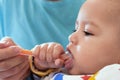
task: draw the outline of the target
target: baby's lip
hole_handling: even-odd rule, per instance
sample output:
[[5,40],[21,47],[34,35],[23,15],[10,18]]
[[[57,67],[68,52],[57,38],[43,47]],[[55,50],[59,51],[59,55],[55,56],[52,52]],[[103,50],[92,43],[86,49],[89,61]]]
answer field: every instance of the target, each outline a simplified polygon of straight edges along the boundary
[[68,51],[64,52],[66,53],[67,56],[68,54],[68,58],[66,59],[64,65],[65,63],[64,67],[67,69],[70,69],[72,67],[73,63],[73,59],[71,53]]
[[73,64],[73,60],[71,59],[67,60],[66,60],[64,64],[65,64],[64,67],[64,68],[68,70],[72,68]]

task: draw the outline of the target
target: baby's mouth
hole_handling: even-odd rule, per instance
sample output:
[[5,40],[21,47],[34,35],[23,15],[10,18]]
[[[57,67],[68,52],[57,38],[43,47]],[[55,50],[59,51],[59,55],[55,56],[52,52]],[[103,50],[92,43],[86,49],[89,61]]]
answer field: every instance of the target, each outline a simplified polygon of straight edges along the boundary
[[65,60],[64,67],[64,68],[69,69],[71,69],[73,65],[73,58],[70,52],[68,51],[65,52],[65,53],[67,57]]

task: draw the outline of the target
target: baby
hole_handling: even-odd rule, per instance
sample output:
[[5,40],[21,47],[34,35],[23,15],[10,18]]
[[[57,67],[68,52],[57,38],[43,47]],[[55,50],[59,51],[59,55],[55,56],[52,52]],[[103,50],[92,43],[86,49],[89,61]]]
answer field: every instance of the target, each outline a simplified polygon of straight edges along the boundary
[[63,48],[60,44],[54,43],[47,43],[36,46],[33,50],[34,56],[34,65],[38,70],[43,72],[43,73],[47,71],[51,68],[53,69],[53,68],[57,69],[58,68],[65,68],[67,73],[69,74],[76,75],[84,75],[82,74],[90,75],[95,73],[104,67],[111,64],[120,64],[120,4],[119,6],[120,0],[87,0],[83,5],[81,9],[80,10],[76,23],[75,29],[73,33],[69,36],[69,43],[67,46],[67,53],[71,55],[69,56],[68,57]]

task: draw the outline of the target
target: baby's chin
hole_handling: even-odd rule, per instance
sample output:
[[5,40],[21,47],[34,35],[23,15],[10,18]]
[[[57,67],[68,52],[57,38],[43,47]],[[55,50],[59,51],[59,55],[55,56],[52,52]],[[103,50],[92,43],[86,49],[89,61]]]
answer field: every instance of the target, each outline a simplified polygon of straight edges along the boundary
[[86,72],[82,70],[75,68],[77,67],[73,67],[71,68],[66,70],[68,74],[73,75],[89,75],[94,73],[91,72]]
[[66,73],[73,75],[80,75],[81,73],[76,70],[68,70],[68,72]]
[[75,75],[79,75],[82,74],[79,70],[73,67],[70,68],[66,70],[67,72],[67,74]]

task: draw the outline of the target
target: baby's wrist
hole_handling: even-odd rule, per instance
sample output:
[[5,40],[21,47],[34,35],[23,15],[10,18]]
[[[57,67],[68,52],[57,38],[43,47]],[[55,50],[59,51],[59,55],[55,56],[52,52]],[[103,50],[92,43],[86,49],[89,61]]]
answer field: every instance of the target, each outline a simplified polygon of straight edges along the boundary
[[30,68],[32,72],[40,77],[43,77],[51,73],[52,72],[56,71],[56,69],[52,68],[54,69],[48,69],[40,70],[35,67],[34,61],[34,57],[33,56],[29,56]]
[[45,71],[49,69],[44,67],[43,67],[39,65],[35,60],[34,63],[35,68],[41,71]]

